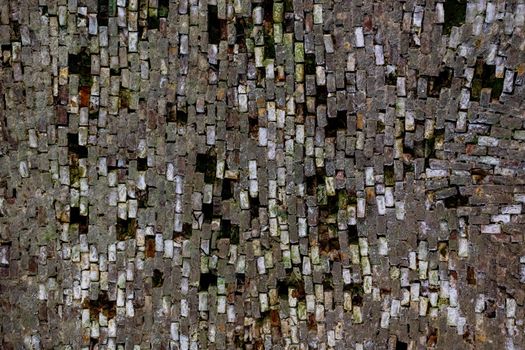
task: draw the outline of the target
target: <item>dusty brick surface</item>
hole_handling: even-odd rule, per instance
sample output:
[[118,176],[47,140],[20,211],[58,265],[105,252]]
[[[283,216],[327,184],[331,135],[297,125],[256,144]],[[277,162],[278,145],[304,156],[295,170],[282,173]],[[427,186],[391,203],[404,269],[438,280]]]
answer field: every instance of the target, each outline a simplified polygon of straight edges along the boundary
[[298,349],[523,349],[525,301],[525,108],[525,4],[520,0],[373,1],[351,0],[3,0],[0,5],[0,349]]

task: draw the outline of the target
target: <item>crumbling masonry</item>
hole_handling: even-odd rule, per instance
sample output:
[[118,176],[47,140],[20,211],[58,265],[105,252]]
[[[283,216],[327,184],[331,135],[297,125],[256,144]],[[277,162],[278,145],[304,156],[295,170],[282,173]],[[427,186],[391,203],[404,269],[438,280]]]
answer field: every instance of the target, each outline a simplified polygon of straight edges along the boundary
[[0,349],[427,349],[524,349],[525,339],[525,1],[519,0],[0,0]]

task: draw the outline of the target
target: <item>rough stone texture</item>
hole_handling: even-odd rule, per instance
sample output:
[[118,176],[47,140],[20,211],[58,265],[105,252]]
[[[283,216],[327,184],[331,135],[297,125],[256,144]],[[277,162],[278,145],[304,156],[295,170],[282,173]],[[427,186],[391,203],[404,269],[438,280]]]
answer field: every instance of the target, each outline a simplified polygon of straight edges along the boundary
[[409,0],[405,1],[321,0],[0,0],[0,348],[5,349],[307,349],[523,349],[525,302],[525,108],[525,3],[521,0]]

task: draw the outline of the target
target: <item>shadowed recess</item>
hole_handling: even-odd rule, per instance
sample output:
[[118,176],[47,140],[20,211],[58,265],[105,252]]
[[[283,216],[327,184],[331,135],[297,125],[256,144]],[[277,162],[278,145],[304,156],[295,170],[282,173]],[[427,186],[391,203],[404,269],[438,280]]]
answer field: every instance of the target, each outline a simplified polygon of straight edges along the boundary
[[491,90],[490,95],[492,100],[498,100],[502,92],[504,79],[496,77],[496,65],[488,65],[481,59],[477,59],[475,67],[474,76],[471,85],[471,100],[476,101],[480,101],[481,90],[485,88],[490,88]]
[[199,283],[199,288],[198,286],[199,291],[208,291],[209,287],[213,286],[217,287],[217,275],[214,273],[208,272],[210,273],[202,273],[200,274]]
[[217,158],[213,149],[210,149],[209,153],[203,154],[197,154],[196,163],[196,172],[203,173],[204,175],[204,179],[205,183],[213,183],[216,177]]
[[444,67],[440,72],[437,77],[430,77],[428,80],[428,92],[429,96],[434,97],[439,97],[441,90],[445,88],[450,88],[452,83],[453,73],[453,69],[448,67]]
[[79,84],[81,86],[91,86],[93,81],[91,73],[91,57],[89,53],[85,47],[83,47],[78,54],[68,54],[68,69],[70,74],[78,74],[80,79]]
[[164,280],[163,274],[160,270],[156,269],[154,269],[153,272],[152,281],[152,285],[154,288],[161,287],[162,287]]
[[137,221],[135,218],[131,218],[125,219],[117,218],[117,240],[121,241],[133,238],[135,238],[136,234],[137,226]]
[[466,6],[467,0],[446,0],[444,4],[445,19],[443,29],[443,34],[448,35],[451,31],[454,26],[458,27],[464,23],[466,14]]
[[116,301],[109,299],[107,291],[100,291],[96,300],[92,300],[86,297],[82,303],[82,307],[89,309],[90,317],[91,320],[98,320],[99,314],[101,313],[108,319],[113,319],[116,315]]

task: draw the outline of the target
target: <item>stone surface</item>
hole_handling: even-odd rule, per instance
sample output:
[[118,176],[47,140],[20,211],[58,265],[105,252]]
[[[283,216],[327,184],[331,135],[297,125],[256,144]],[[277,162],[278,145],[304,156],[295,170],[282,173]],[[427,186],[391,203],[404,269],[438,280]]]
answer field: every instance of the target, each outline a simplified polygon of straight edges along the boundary
[[245,0],[15,0],[0,2],[0,349],[519,349],[524,345],[525,261],[523,204],[525,200],[525,55],[523,49],[525,6],[521,1],[431,0],[427,1]]

